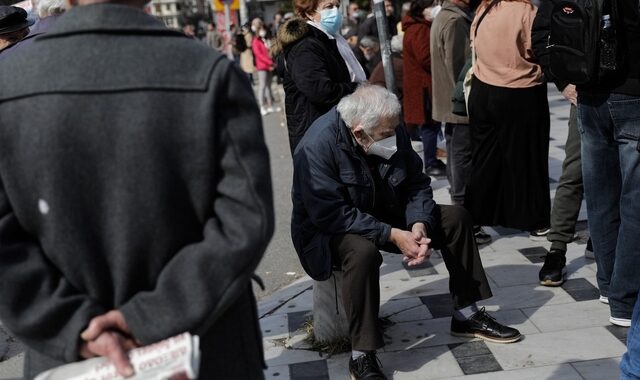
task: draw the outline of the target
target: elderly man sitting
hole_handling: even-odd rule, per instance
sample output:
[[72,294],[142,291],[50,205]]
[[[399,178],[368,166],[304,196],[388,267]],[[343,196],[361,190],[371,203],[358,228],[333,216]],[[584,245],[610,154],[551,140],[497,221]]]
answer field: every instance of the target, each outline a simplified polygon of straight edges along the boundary
[[384,345],[378,319],[380,297],[379,282],[379,268],[383,259],[378,249],[402,253],[409,265],[417,265],[428,259],[430,247],[440,249],[450,276],[450,289],[454,307],[451,329],[452,335],[476,337],[499,343],[516,342],[520,337],[519,331],[502,325],[477,306],[475,302],[492,296],[475,243],[471,218],[463,208],[454,206],[438,206],[434,201],[429,177],[423,174],[421,159],[413,150],[408,136],[399,124],[400,105],[395,95],[380,86],[362,85],[352,94],[343,98],[337,106],[314,122],[301,141],[294,154],[292,239],[305,271],[315,280],[327,280],[334,267],[340,267],[344,275],[342,294],[348,319],[353,352],[348,366],[352,378],[385,379],[377,363],[376,350]]

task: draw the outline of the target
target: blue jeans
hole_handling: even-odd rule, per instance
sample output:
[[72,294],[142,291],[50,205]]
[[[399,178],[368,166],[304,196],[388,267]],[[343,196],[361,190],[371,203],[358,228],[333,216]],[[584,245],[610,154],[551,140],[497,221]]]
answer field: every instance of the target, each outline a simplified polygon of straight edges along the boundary
[[633,314],[631,327],[628,332],[627,341],[627,352],[623,357],[620,365],[621,373],[621,380],[640,380],[640,303],[640,297],[636,302]]
[[582,137],[582,161],[584,188],[587,205],[589,224],[597,266],[597,279],[601,294],[608,297],[612,317],[631,319],[640,286],[639,270],[640,266],[640,147],[638,141],[640,137],[640,98],[618,94],[594,94],[580,92],[578,102],[579,129]]

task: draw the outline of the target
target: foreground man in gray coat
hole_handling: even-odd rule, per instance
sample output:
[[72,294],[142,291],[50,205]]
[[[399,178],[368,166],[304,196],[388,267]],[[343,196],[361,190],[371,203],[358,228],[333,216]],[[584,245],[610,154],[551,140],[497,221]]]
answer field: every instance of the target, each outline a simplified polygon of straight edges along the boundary
[[115,362],[122,375],[132,374],[124,351],[138,345],[145,345],[187,331],[200,335],[202,356],[200,379],[262,379],[263,356],[255,302],[250,280],[273,232],[273,211],[268,153],[264,141],[260,115],[249,85],[233,64],[214,51],[169,29],[142,11],[143,1],[120,1],[121,5],[80,0],[44,35],[35,39],[32,45],[0,62],[0,291],[0,318],[6,328],[27,345],[24,376],[28,379],[53,366],[94,356],[106,356]]

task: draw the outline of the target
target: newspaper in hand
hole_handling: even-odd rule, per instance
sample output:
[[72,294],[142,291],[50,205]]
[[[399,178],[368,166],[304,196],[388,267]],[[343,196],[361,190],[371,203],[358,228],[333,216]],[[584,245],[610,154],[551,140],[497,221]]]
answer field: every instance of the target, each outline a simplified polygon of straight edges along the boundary
[[[127,379],[138,380],[184,380],[197,379],[200,361],[199,338],[188,333],[183,334],[146,346],[137,348],[129,352],[130,360],[136,375]],[[120,380],[125,378],[117,374],[115,366],[104,357],[100,357],[61,366],[47,371],[37,376],[34,380]]]

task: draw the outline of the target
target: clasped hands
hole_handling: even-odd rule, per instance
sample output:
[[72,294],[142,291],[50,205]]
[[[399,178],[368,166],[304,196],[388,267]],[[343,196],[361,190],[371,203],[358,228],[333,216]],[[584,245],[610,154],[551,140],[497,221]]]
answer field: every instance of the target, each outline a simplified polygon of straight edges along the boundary
[[419,265],[429,258],[430,254],[429,244],[431,243],[431,239],[427,237],[426,227],[424,223],[414,223],[410,232],[396,228],[391,229],[390,241],[399,248],[403,255],[403,260],[406,261],[409,266],[414,266]]
[[122,313],[118,310],[112,310],[104,314],[94,317],[90,322],[86,330],[81,333],[82,343],[80,347],[80,356],[86,359],[101,356],[105,357],[114,364],[117,370],[118,374],[124,377],[129,377],[133,375],[134,371],[127,354],[128,351],[141,345],[132,335]]

